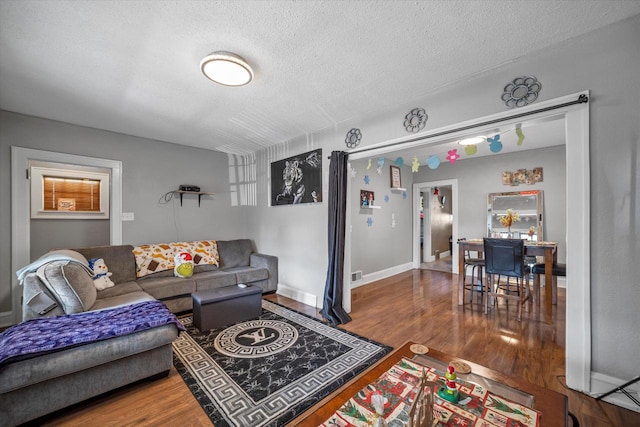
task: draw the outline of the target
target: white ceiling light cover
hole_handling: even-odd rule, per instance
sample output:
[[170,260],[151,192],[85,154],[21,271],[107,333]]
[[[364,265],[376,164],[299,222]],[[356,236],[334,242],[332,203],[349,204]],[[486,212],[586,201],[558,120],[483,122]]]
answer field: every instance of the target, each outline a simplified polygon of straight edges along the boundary
[[230,52],[222,51],[217,51],[203,58],[200,64],[201,70],[206,77],[217,83],[228,86],[240,86],[248,84],[252,80],[254,75],[252,69],[246,61],[240,56]]
[[477,137],[472,137],[461,140],[457,143],[460,145],[475,145],[486,141],[486,137],[482,136],[475,136]]

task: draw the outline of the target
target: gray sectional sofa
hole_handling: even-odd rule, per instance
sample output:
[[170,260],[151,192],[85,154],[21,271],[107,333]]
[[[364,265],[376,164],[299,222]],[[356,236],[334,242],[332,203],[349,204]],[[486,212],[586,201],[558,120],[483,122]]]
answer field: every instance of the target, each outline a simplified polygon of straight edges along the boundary
[[[161,300],[172,313],[192,310],[191,292],[245,283],[260,286],[264,293],[276,290],[278,281],[278,259],[273,256],[256,253],[251,240],[217,241],[220,265],[197,265],[191,278],[173,277],[173,270],[162,271],[140,278],[136,278],[136,262],[130,245],[110,246],[74,249],[68,253],[79,253],[86,259],[103,258],[111,273],[115,286],[97,292],[84,263],[61,259],[48,262],[35,271],[25,274],[23,282],[23,320],[64,315],[71,315],[129,306],[133,304]],[[0,425],[16,425],[33,420],[70,405],[139,380],[166,375],[173,365],[171,342],[178,336],[179,331],[175,324],[168,324],[126,335],[73,347],[0,366]],[[42,306],[49,306],[45,313]]]

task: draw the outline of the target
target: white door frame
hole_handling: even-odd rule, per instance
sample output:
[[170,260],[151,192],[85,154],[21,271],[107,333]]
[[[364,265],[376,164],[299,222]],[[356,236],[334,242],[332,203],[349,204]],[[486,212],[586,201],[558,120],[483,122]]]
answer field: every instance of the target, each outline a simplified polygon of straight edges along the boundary
[[[416,134],[355,149],[349,153],[349,159],[354,160],[377,156],[399,150],[437,142],[467,134],[474,125],[494,121],[492,125],[475,128],[478,132],[495,127],[501,119],[501,125],[517,124],[525,121],[555,117],[564,117],[565,125],[566,156],[566,200],[567,212],[572,212],[572,216],[567,215],[567,272],[565,349],[566,383],[571,389],[588,393],[591,388],[591,320],[590,247],[590,170],[589,137],[589,103],[570,104],[581,95],[589,96],[589,90],[519,108],[518,112],[523,114],[548,108],[555,109],[531,114],[525,118],[509,118],[514,112],[507,111],[428,131],[420,135],[429,140],[416,140]],[[350,304],[350,270],[345,267],[344,278],[344,293]],[[345,251],[345,259],[350,261],[351,251],[351,242],[346,238]],[[351,216],[346,216],[346,229],[351,230]],[[347,181],[349,196],[351,189],[351,179]],[[431,139],[431,135],[442,135]],[[451,132],[457,129],[466,130]]]
[[[450,186],[452,190],[451,200],[452,214],[452,242],[457,242],[458,234],[458,179],[443,180],[417,183],[413,183],[413,257],[412,264],[413,268],[420,268],[421,261],[420,246],[420,214],[419,210],[420,204],[420,195],[424,190],[439,187]],[[424,246],[423,253],[431,253],[430,249],[431,247],[430,236],[428,240],[426,235],[430,235],[431,228],[430,223],[430,201],[426,201],[429,207],[425,206],[425,213],[423,233],[423,242]],[[457,274],[458,258],[458,248],[456,244],[453,244],[451,253],[452,259],[452,273]]]
[[[104,168],[111,170],[110,233],[110,244],[115,245],[122,243],[122,161],[116,161],[68,154],[11,146],[12,166],[11,200],[12,204],[11,257],[11,267],[13,272],[30,263],[30,182],[26,175],[31,160]],[[12,311],[14,325],[22,321],[22,308],[21,304],[22,290],[15,276],[12,276]]]

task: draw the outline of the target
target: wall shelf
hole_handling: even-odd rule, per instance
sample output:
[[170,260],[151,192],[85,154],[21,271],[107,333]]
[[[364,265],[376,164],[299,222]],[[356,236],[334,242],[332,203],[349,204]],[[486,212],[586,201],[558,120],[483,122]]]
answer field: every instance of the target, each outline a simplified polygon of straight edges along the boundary
[[207,192],[201,192],[189,191],[175,190],[174,193],[178,193],[180,196],[180,203],[182,207],[183,201],[183,195],[186,194],[191,194],[198,195],[198,207],[200,207],[202,194],[203,195],[212,195],[215,193]]
[[372,205],[374,206],[360,206],[361,209],[381,209],[381,206],[377,205]]
[[396,187],[395,188],[391,188],[391,191],[396,192],[403,192],[407,191],[406,188]]

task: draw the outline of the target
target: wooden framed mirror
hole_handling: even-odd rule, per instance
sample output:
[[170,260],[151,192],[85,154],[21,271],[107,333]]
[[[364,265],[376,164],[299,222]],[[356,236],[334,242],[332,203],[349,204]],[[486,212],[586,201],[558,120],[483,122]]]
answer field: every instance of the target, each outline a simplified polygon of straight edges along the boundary
[[[544,240],[543,227],[543,192],[540,190],[529,190],[531,191],[488,193],[488,209],[487,220],[488,232],[487,236],[492,237],[504,237],[519,238],[540,241]],[[512,222],[510,229],[501,222],[500,218],[506,215],[508,208],[519,215],[519,220]],[[511,232],[511,236],[507,235]]]

